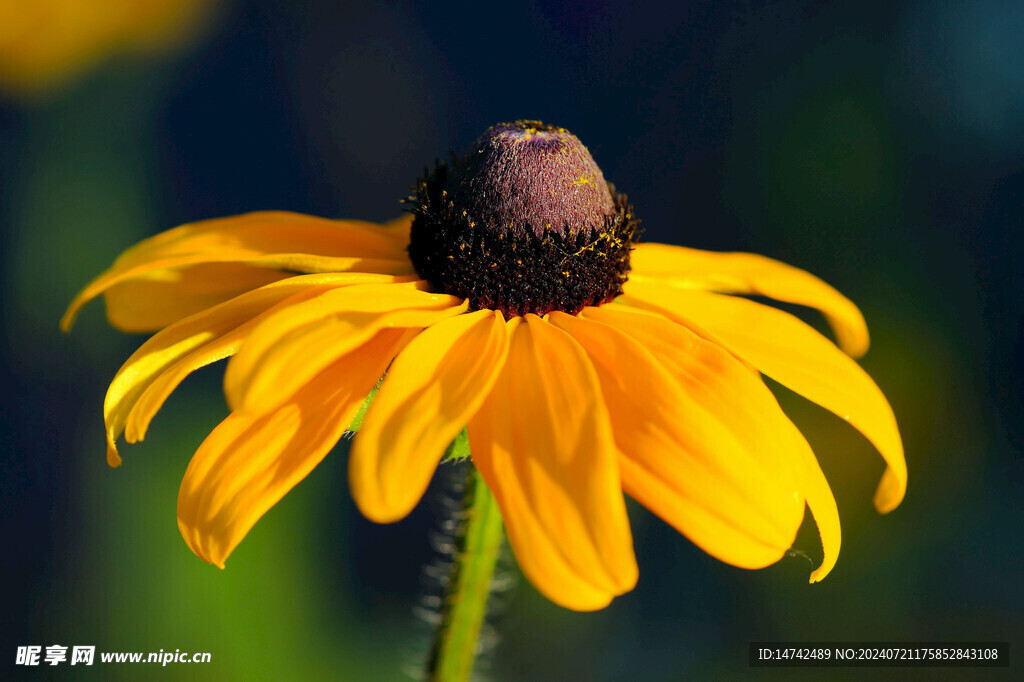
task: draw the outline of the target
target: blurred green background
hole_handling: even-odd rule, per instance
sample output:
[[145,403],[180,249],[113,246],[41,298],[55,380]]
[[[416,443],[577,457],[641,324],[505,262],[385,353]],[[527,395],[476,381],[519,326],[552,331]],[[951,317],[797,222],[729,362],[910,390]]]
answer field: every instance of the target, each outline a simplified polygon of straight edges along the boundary
[[[627,2],[387,3],[237,1],[225,3],[168,49],[141,52],[110,41],[90,53],[90,68],[35,88],[8,84],[0,92],[0,225],[2,241],[3,598],[0,625],[6,679],[33,672],[13,665],[17,645],[96,645],[98,651],[209,651],[213,662],[154,670],[124,664],[33,671],[70,678],[407,680],[426,655],[431,625],[416,608],[435,587],[422,571],[438,557],[431,545],[443,484],[401,524],[380,527],[361,519],[348,495],[344,444],[261,521],[220,572],[191,555],[174,521],[177,489],[191,453],[226,412],[217,366],[188,379],[157,418],[145,443],[124,448],[121,469],[105,467],[101,407],[107,383],[140,340],[109,329],[100,304],[90,305],[69,337],[56,324],[72,295],[131,243],[182,222],[267,208],[373,220],[391,219],[423,166],[467,146],[493,122],[533,117],[571,129],[587,144],[609,180],[631,197],[650,241],[762,253],[818,274],[862,306],[874,339],[863,365],[891,400],[905,443],[911,479],[904,505],[882,518],[870,503],[883,464],[866,440],[842,421],[780,388],[781,403],[809,438],[834,489],[844,526],[840,563],[822,584],[806,584],[822,552],[812,523],[805,522],[791,556],[763,571],[746,571],[718,563],[636,505],[630,508],[641,575],[638,587],[598,613],[578,614],[554,607],[521,578],[492,620],[499,637],[480,668],[492,680],[668,680],[795,676],[795,670],[749,670],[746,643],[758,640],[1010,641],[1012,662],[1024,637],[1024,464],[1024,284],[1020,263],[1024,250],[1024,4],[1009,2],[679,2],[648,13]],[[828,670],[829,678],[889,677],[894,670]],[[959,680],[964,671],[919,670],[914,672]]]

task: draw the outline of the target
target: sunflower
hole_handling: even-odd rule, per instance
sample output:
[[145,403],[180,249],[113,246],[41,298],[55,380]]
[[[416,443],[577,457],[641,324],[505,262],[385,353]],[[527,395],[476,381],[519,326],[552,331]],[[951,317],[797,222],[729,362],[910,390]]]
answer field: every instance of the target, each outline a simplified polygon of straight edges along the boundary
[[[148,239],[125,252],[73,301],[62,323],[67,330],[81,305],[103,293],[112,325],[128,331],[158,331],[131,356],[114,378],[104,402],[108,463],[118,466],[117,438],[140,442],[164,401],[190,372],[230,356],[223,382],[231,413],[201,444],[184,475],[178,502],[179,528],[192,551],[219,567],[260,517],[329,453],[374,390],[351,449],[348,482],[361,513],[377,522],[397,522],[418,503],[448,446],[466,430],[474,464],[497,501],[513,553],[527,578],[549,599],[572,610],[597,610],[636,585],[637,573],[624,491],[718,560],[754,569],[774,563],[790,549],[807,507],[818,525],[825,558],[810,580],[821,580],[834,566],[840,546],[840,522],[832,492],[806,440],[781,410],[762,373],[841,417],[868,437],[888,464],[874,501],[882,513],[900,504],[908,475],[893,411],[872,379],[852,360],[868,349],[867,326],[855,305],[819,278],[776,261],[752,254],[710,252],[637,241],[637,224],[630,204],[605,179],[586,148],[570,133],[532,120],[489,128],[466,155],[426,173],[409,199],[410,215],[385,226],[269,211],[185,225]],[[840,348],[798,318],[742,296],[752,295],[819,309],[834,329]]]

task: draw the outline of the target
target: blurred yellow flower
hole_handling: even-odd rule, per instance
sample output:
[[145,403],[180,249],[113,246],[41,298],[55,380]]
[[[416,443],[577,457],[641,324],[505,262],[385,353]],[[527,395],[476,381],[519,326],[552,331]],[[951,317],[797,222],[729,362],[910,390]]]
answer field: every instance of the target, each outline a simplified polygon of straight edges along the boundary
[[160,51],[176,46],[192,36],[214,3],[194,0],[0,0],[0,91],[26,95],[43,93],[58,87],[118,51]]
[[[493,127],[454,167],[440,165],[419,184],[410,217],[384,226],[282,213],[256,213],[186,225],[146,240],[125,252],[75,299],[62,322],[66,330],[83,303],[104,293],[110,322],[127,331],[160,330],[128,360],[111,383],[104,406],[110,465],[119,464],[115,440],[140,441],[166,397],[194,370],[230,356],[224,388],[232,412],[198,448],[184,476],[177,509],[181,533],[196,555],[220,567],[258,519],[330,451],[383,375],[350,452],[350,489],[362,513],[379,523],[400,520],[417,504],[446,448],[466,426],[472,458],[500,506],[511,547],[526,576],[551,600],[570,609],[595,610],[635,586],[637,573],[623,490],[716,558],[740,567],[761,568],[779,560],[791,546],[808,505],[819,527],[825,558],[810,579],[821,580],[835,564],[841,540],[835,500],[812,451],[760,377],[762,372],[847,420],[878,448],[888,465],[874,502],[883,513],[899,505],[908,473],[894,416],[879,388],[849,356],[865,353],[869,339],[862,315],[850,301],[813,275],[764,257],[634,242],[636,223],[626,199],[615,193],[580,142],[566,131],[531,121]],[[827,316],[845,353],[795,316],[737,295],[762,296],[819,309]]]

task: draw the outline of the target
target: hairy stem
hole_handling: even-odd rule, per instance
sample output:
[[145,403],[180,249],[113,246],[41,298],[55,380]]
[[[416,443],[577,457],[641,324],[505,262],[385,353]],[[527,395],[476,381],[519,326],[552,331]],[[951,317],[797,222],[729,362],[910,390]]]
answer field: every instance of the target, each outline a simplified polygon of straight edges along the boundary
[[470,465],[463,507],[466,514],[464,526],[455,556],[441,623],[436,635],[427,675],[432,682],[464,682],[469,680],[478,649],[479,637],[486,611],[494,569],[503,538],[503,527],[501,515],[495,500],[476,468]]

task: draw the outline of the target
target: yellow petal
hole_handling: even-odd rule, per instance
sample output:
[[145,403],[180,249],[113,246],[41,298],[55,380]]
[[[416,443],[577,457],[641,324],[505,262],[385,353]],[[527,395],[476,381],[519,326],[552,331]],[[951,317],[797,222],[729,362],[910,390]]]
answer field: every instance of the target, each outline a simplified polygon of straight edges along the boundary
[[502,511],[510,543],[521,568],[538,590],[557,604],[576,610],[596,610],[608,604],[613,597],[632,589],[638,576],[618,470],[617,453],[597,378],[583,350],[571,337],[532,314],[508,322],[511,335],[508,359],[496,385],[468,427],[473,458]]
[[380,275],[340,274],[299,276],[273,283],[187,318],[155,335],[140,347],[123,365],[111,383],[104,402],[104,414],[107,436],[107,458],[112,467],[121,463],[114,443],[124,429],[135,404],[150,386],[185,357],[192,355],[193,369],[225,357],[233,351],[233,346],[211,347],[217,340],[290,297],[309,290],[320,291],[325,287],[340,286],[358,281],[393,279]]
[[[348,273],[333,273],[321,275],[308,275],[291,278],[288,282],[305,283],[305,287],[226,333],[211,339],[165,368],[145,389],[131,408],[124,428],[126,440],[131,443],[143,440],[150,422],[169,396],[185,378],[195,370],[232,355],[237,351],[254,327],[269,316],[287,307],[298,304],[332,288],[363,282],[384,281],[398,279],[383,275],[376,275]],[[216,311],[210,310],[210,316],[216,316]]]
[[462,430],[488,394],[504,364],[507,353],[507,334],[502,316],[488,309],[441,321],[420,333],[396,358],[366,415],[351,451],[349,466],[349,479],[354,499],[366,517],[380,523],[396,521],[407,515],[421,498],[445,449]]
[[684,288],[704,289],[724,293],[760,295],[782,301],[816,308],[824,314],[835,331],[840,347],[854,357],[861,357],[868,349],[869,337],[864,318],[855,304],[822,280],[800,269],[760,255],[747,253],[720,253],[654,243],[638,244],[631,255],[632,279],[653,278],[663,283]]
[[403,260],[407,257],[394,240],[386,236],[388,229],[375,224],[359,221],[338,221],[294,213],[273,211],[252,213],[191,223],[161,233],[143,241],[124,252],[115,262],[115,266],[128,267],[170,256],[192,253],[214,254],[221,251],[246,251],[263,254],[284,253],[302,253],[329,256],[370,258],[393,260]]
[[404,253],[406,253],[406,249],[410,242],[410,234],[413,216],[407,212],[400,217],[386,223],[378,228],[381,235],[389,239]]
[[[209,284],[211,297],[244,264],[252,267],[300,272],[339,272],[352,271],[389,274],[413,274],[407,256],[387,228],[351,221],[335,221],[288,213],[266,212],[200,222],[179,227],[147,239],[123,253],[108,270],[100,275],[75,297],[61,321],[62,330],[69,330],[78,311],[86,302],[118,285],[128,285],[141,278],[146,285],[176,277],[188,278],[197,289]],[[153,329],[130,315],[132,307],[122,311],[117,304],[135,302],[121,290],[114,297],[111,321],[125,323],[128,330]],[[173,271],[200,266],[205,269],[198,275],[175,275]],[[237,289],[226,292],[226,296],[237,293]]]
[[[240,264],[263,268],[302,272],[328,273],[335,272],[374,273],[398,275],[407,275],[413,272],[411,265],[406,261],[390,261],[354,258],[333,258],[295,254],[254,255],[223,253],[213,258],[204,254],[188,254],[180,256],[173,256],[125,270],[111,269],[101,275],[76,296],[61,320],[61,330],[68,331],[81,307],[94,297],[118,285],[129,287],[141,278],[144,284],[150,284],[150,276],[158,278],[165,277],[168,272],[176,272],[189,267],[203,265],[216,274],[198,278],[185,275],[201,286],[205,282],[219,282],[231,276],[231,271]],[[114,300],[115,308],[110,322],[124,324],[126,331],[148,330],[130,317],[130,309],[123,314],[115,306],[124,302],[125,294],[119,291],[120,297]],[[207,293],[207,303],[214,298],[216,291]],[[230,267],[228,272],[216,271],[223,266]],[[231,292],[222,292],[224,296]],[[168,312],[175,310],[169,307]]]
[[206,439],[192,458],[181,485],[178,502],[178,523],[182,534],[191,549],[203,560],[223,568],[226,559],[260,517],[313,469],[334,446],[366,396],[386,369],[388,363],[407,337],[403,330],[385,330],[368,343],[350,353],[319,375],[279,409],[264,415],[230,414]]
[[688,292],[677,288],[645,282],[629,282],[626,289],[626,298],[663,310],[682,322],[711,335],[715,341],[768,376],[841,417],[863,433],[879,451],[888,465],[874,499],[876,508],[884,514],[899,505],[906,491],[907,471],[902,444],[892,409],[876,384],[857,364],[811,327],[788,313],[741,298],[701,292]]
[[276,281],[290,277],[289,273],[237,264],[205,264],[187,268],[155,270],[142,277],[131,279],[112,286],[104,292],[108,320],[113,327],[127,332],[147,332],[161,329],[187,317],[212,307],[246,292]]
[[795,450],[794,435],[808,448],[763,382],[725,351],[668,320],[588,307],[582,312],[589,320],[556,312],[550,315],[551,323],[566,330],[585,348],[597,372],[620,452],[623,483],[628,493],[712,555],[731,564],[747,568],[761,568],[779,560],[792,545],[803,516],[803,463]]
[[423,281],[398,284],[360,285],[329,291],[303,303],[281,310],[260,323],[229,363],[225,375],[225,392],[231,409],[254,412],[267,411],[279,405],[305,383],[340,356],[361,345],[381,329],[389,327],[422,328],[465,311],[467,303],[456,297],[422,291]]
[[824,554],[822,564],[811,573],[810,583],[818,582],[824,579],[836,564],[841,544],[841,529],[838,509],[830,487],[817,460],[810,452],[809,446],[803,456],[805,468],[805,481],[804,488],[807,504],[818,528]]
[[[687,393],[710,406],[718,404],[718,411],[724,421],[733,418],[733,432],[752,452],[767,446],[778,456],[787,458],[782,466],[795,466],[803,477],[802,492],[818,527],[824,551],[823,563],[811,575],[811,582],[821,581],[835,565],[841,545],[841,534],[838,510],[829,485],[809,445],[799,431],[784,414],[770,391],[751,373],[737,370],[741,364],[725,351],[710,352],[706,347],[715,345],[697,337],[684,327],[654,313],[611,304],[597,308],[585,308],[582,314],[585,318],[599,320],[615,327],[633,337],[679,379]],[[700,379],[698,353],[693,353],[692,348],[701,348],[711,364],[721,362],[722,378],[731,377],[727,389],[702,379],[695,385],[689,378]],[[755,421],[766,418],[775,421],[775,436],[763,429],[755,428]],[[719,403],[719,399],[728,396],[730,400]]]

